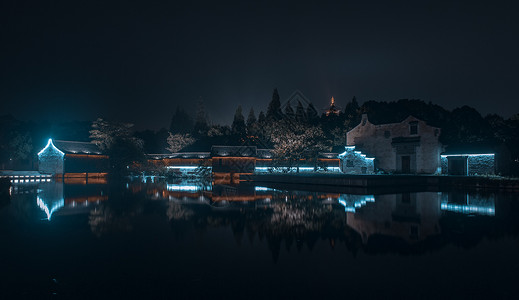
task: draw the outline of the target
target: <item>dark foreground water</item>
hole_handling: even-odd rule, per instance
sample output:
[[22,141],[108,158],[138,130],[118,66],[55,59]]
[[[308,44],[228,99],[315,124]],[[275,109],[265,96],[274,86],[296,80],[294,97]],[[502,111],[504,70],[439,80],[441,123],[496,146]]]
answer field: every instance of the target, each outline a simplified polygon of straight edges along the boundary
[[127,183],[27,183],[15,185],[10,202],[3,201],[0,208],[0,298],[181,298],[289,298],[321,298],[331,296],[335,298],[516,298],[519,291],[519,197],[514,194],[451,192],[432,192],[377,195],[361,195],[280,190],[250,185],[232,186],[210,186],[193,183],[145,183],[136,181]]

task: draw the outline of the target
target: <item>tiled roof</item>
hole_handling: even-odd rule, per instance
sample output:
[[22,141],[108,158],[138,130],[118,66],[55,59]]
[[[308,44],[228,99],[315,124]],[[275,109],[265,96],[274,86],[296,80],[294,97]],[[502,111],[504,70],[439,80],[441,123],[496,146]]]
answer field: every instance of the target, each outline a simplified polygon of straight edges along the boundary
[[217,156],[242,157],[255,157],[257,154],[257,148],[254,146],[213,146],[211,149],[211,156]]
[[66,141],[56,140],[52,142],[58,149],[67,154],[89,154],[91,155],[102,154],[102,151],[98,147],[98,146],[92,143],[88,142]]

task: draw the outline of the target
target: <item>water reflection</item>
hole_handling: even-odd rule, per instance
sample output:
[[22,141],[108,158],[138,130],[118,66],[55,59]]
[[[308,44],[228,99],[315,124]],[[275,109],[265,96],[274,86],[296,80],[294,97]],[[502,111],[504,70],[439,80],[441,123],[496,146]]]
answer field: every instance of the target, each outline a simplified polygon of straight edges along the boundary
[[[35,202],[46,220],[51,221],[60,216],[79,214],[87,214],[91,232],[98,236],[132,231],[140,218],[152,212],[158,216],[166,217],[173,232],[182,236],[192,228],[206,232],[211,228],[230,228],[239,244],[245,233],[251,242],[257,239],[267,242],[276,260],[283,242],[288,250],[295,243],[299,250],[305,244],[310,250],[318,239],[327,239],[331,247],[340,241],[353,251],[383,248],[393,244],[396,248],[409,247],[442,235],[452,230],[454,223],[448,221],[454,217],[466,223],[466,216],[479,216],[476,222],[486,222],[483,218],[495,217],[497,196],[491,193],[435,192],[365,195],[299,191],[242,184],[237,186],[219,185],[188,181],[174,182],[136,180],[118,185],[109,185],[105,183],[67,182],[43,182],[36,185]],[[27,194],[28,190],[18,190],[19,194]]]
[[82,214],[89,213],[90,209],[95,209],[100,202],[108,199],[106,192],[108,186],[106,180],[90,180],[73,178],[62,181],[50,181],[44,180],[23,185],[16,185],[13,187],[12,198],[15,200],[12,205],[20,207],[24,210],[30,211],[29,207],[23,203],[27,197],[32,198],[40,212],[37,215],[38,220],[44,220],[51,221],[54,216],[58,215],[62,216],[67,215]]
[[[214,291],[220,291],[216,298],[228,298],[229,293],[242,298],[258,291],[251,288],[251,283],[260,282],[267,292],[258,296],[262,298],[289,298],[308,296],[305,286],[319,287],[311,297],[329,296],[344,296],[344,283],[349,282],[348,293],[357,299],[369,290],[379,289],[366,298],[380,298],[389,293],[408,298],[442,298],[444,292],[436,287],[443,282],[457,282],[453,286],[459,289],[448,296],[467,297],[466,287],[488,287],[488,274],[495,274],[485,297],[495,295],[498,290],[510,291],[516,270],[519,227],[517,195],[509,193],[455,192],[431,192],[386,194],[376,193],[366,194],[301,191],[306,187],[292,188],[246,185],[209,185],[198,182],[165,182],[156,179],[152,181],[112,182],[108,184],[57,182],[18,186],[8,204],[0,209],[0,232],[4,241],[3,256],[11,258],[6,260],[4,286],[14,286],[17,298],[48,298],[51,292],[65,298],[102,298],[126,291],[133,296],[135,290],[148,297],[159,298],[214,298]],[[224,289],[230,278],[235,282],[231,289]],[[19,294],[35,286],[33,294]],[[58,284],[46,283],[56,277]]]
[[442,193],[441,202],[441,209],[447,211],[451,211],[456,213],[485,215],[494,216],[495,214],[495,195],[486,193],[487,194],[483,194],[460,192],[451,192],[449,193]]

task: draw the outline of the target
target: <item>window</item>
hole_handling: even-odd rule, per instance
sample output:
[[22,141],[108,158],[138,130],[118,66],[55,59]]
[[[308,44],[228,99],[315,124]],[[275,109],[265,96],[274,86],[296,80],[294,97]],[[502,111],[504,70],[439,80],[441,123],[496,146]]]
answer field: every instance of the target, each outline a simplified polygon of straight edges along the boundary
[[411,122],[409,123],[410,133],[412,135],[414,135],[418,134],[418,122]]
[[390,131],[386,130],[385,132],[384,130],[384,136],[385,138],[389,138],[391,136]]
[[349,167],[353,167],[354,165],[352,160],[347,160],[346,162],[346,166]]

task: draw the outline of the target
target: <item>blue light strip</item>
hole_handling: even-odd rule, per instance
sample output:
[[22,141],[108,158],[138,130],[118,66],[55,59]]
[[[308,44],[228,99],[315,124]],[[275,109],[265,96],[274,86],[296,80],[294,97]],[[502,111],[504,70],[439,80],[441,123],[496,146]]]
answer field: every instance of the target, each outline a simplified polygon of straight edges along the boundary
[[451,211],[454,212],[468,214],[478,214],[494,216],[495,214],[495,208],[491,207],[483,207],[472,205],[463,205],[448,203],[441,203],[441,210]]
[[198,168],[197,166],[168,166],[165,168],[172,169],[179,169],[192,170]]
[[[275,168],[273,167],[255,167],[255,171],[257,172],[260,171],[264,172],[269,170],[271,168]],[[313,171],[314,169],[314,167],[299,167],[299,170],[302,171]],[[330,171],[334,172],[338,172],[340,171],[340,167],[328,167],[327,169]],[[291,167],[290,170],[295,171],[297,171],[297,167]],[[287,168],[289,167],[284,167],[280,167],[277,168]]]
[[255,191],[278,191],[278,190],[271,188],[259,186],[256,186],[255,189]]
[[445,155],[441,155],[442,158],[449,157],[456,157],[467,156],[471,157],[484,156],[493,156],[496,154],[449,154]]
[[[350,212],[355,213],[357,208],[358,209],[364,206],[369,202],[375,202],[375,199],[373,195],[365,195],[364,198],[355,200],[351,204],[351,199],[349,205],[347,202],[342,196],[338,198],[338,202],[345,207],[345,212]],[[357,197],[361,197],[363,196],[359,196]]]
[[205,187],[207,188],[203,188],[203,186],[193,185],[173,184],[167,184],[167,190],[170,191],[193,191],[210,190],[213,188],[210,186]]
[[49,139],[47,144],[38,154],[39,157],[47,148],[51,147],[57,151],[62,155],[60,156],[64,156],[65,154],[53,145],[52,140],[53,139]]

